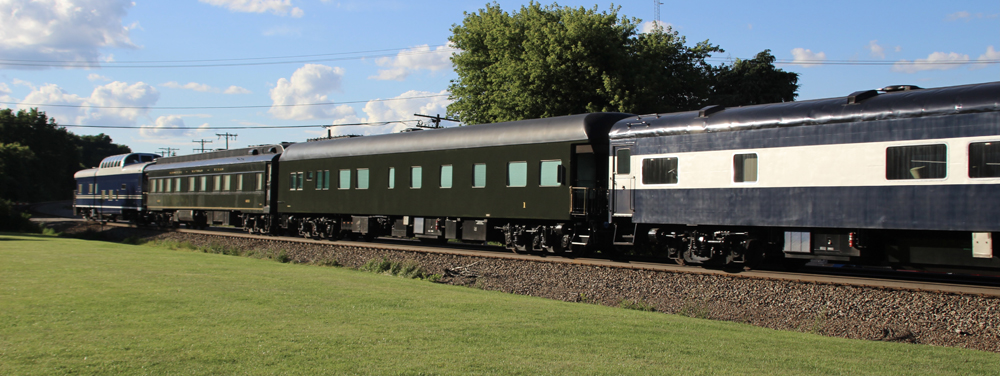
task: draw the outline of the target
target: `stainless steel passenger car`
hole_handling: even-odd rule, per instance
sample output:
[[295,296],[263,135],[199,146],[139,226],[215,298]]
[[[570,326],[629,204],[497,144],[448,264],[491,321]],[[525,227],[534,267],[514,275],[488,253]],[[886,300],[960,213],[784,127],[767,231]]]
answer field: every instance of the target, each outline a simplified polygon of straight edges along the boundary
[[899,87],[857,92],[847,97],[731,108],[711,106],[698,111],[636,116],[619,121],[610,132],[611,154],[608,179],[612,188],[609,219],[616,227],[615,244],[658,249],[685,263],[740,262],[779,252],[785,257],[839,261],[861,260],[875,264],[944,265],[956,267],[999,268],[1000,262],[993,251],[992,237],[1000,228],[1000,82],[930,89]]

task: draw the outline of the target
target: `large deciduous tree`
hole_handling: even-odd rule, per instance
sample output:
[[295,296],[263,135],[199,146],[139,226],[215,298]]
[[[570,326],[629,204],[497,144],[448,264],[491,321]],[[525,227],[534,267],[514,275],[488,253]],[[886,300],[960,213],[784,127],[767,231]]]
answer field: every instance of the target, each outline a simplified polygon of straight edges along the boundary
[[0,199],[30,202],[65,199],[70,197],[75,186],[73,176],[75,172],[83,168],[96,166],[105,156],[131,152],[128,147],[112,143],[110,137],[103,134],[95,136],[78,136],[59,126],[44,113],[36,108],[29,110],[21,110],[15,113],[10,109],[0,109]]
[[[453,26],[450,41],[460,51],[451,58],[459,78],[449,85],[453,102],[448,108],[450,114],[469,124],[487,123],[600,111],[615,111],[637,113],[667,112],[696,109],[707,104],[710,99],[721,98],[737,102],[746,98],[734,96],[729,90],[751,87],[761,90],[752,97],[793,100],[798,75],[773,68],[773,61],[761,57],[727,66],[713,67],[705,60],[722,49],[705,41],[687,47],[685,38],[671,30],[658,28],[648,33],[637,33],[638,20],[619,16],[616,8],[604,13],[593,9],[541,5],[533,2],[514,13],[504,12],[498,4],[490,4],[476,13],[466,13],[462,24]],[[768,83],[763,81],[773,78],[784,81]],[[716,87],[727,90],[716,94]],[[754,76],[746,81],[741,75]]]

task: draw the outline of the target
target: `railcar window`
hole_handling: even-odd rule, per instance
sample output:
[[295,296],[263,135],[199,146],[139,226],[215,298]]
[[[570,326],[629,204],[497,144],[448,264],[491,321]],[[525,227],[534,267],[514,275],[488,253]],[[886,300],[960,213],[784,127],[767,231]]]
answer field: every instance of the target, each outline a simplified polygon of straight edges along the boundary
[[263,184],[264,182],[263,177],[263,173],[256,173],[255,177],[256,185],[256,190],[258,191],[262,191],[263,189]]
[[924,179],[941,179],[947,177],[947,147],[943,144],[937,145],[927,145],[892,147],[886,148],[886,179],[891,180]]
[[324,181],[323,188],[324,190],[328,190],[330,185],[330,171],[328,170],[324,170]]
[[323,176],[322,171],[317,171],[316,173],[316,177],[315,190],[322,190],[323,188]]
[[678,157],[667,157],[665,158],[653,158],[643,159],[641,169],[642,179],[642,183],[647,185],[658,184],[678,184]]
[[[289,174],[289,184],[290,190],[296,190],[296,186],[297,180],[295,171]],[[216,180],[216,184],[218,187],[218,180]]]
[[507,187],[525,187],[527,184],[527,162],[508,162]]
[[358,168],[356,172],[357,172],[357,176],[356,189],[369,189],[369,169],[365,168]]
[[95,190],[94,189],[94,184],[88,184],[88,194],[93,194]]
[[969,169],[968,173],[970,178],[985,178],[1000,177],[1000,141],[993,142],[971,143],[969,146]]
[[540,161],[540,186],[560,186],[562,182],[561,169],[561,160],[556,160],[552,161]]
[[244,175],[246,174],[241,174],[237,175],[237,183],[235,187],[234,186],[234,190],[239,191],[244,191]]
[[193,192],[196,191],[196,178],[194,177],[189,177],[188,186],[188,190],[189,192]]
[[453,165],[441,165],[440,170],[440,188],[452,188],[453,172]]
[[200,179],[200,191],[203,192],[207,192],[208,188],[207,179],[208,181],[207,176],[201,176]]
[[313,181],[313,173],[312,171],[308,171],[307,173],[306,171],[306,181]]
[[296,190],[303,190],[304,186],[304,173],[302,172],[297,172],[296,176],[297,178],[296,186]]
[[410,188],[417,189],[421,188],[422,184],[422,166],[412,166],[411,169],[411,173]]
[[166,182],[166,187],[165,192],[169,193],[172,192],[172,179],[166,178],[168,179],[164,179]]
[[485,187],[486,183],[486,164],[480,163],[474,164],[473,171],[473,188],[481,188]]
[[[217,175],[216,175],[214,176],[213,177],[213,191],[217,192],[221,190],[221,176]],[[294,177],[294,172],[293,175]]]
[[232,175],[224,175],[223,178],[223,190],[226,191],[231,191],[232,189]]
[[394,189],[395,177],[395,168],[391,166],[388,170],[388,189]]
[[182,178],[178,178],[180,177],[174,179],[175,187],[175,192],[182,192]]
[[339,174],[338,189],[344,190],[346,189],[350,189],[351,183],[351,169],[339,169]]
[[734,182],[740,183],[741,182],[756,182],[758,173],[758,158],[756,153],[749,153],[745,154],[738,154],[734,155]]
[[616,174],[630,174],[630,149],[618,149],[616,152]]

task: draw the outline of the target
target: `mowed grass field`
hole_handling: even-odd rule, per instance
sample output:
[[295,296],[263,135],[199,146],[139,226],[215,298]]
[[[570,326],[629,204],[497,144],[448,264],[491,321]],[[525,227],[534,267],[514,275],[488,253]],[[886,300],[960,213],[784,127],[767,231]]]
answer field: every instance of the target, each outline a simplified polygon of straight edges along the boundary
[[802,333],[777,331],[739,324],[580,303],[569,303],[368,273],[350,269],[278,263],[274,261],[123,244],[34,236],[0,234],[0,375],[63,374],[371,374],[383,375],[452,374],[640,374],[669,375],[727,374],[776,375],[829,374],[853,375],[996,374],[1000,369],[1000,355],[961,349],[840,339]]

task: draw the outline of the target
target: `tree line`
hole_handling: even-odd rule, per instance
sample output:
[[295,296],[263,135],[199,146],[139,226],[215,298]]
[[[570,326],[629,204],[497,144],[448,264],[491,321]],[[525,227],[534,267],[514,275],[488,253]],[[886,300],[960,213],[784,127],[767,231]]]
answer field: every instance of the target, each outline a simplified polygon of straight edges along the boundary
[[43,112],[35,108],[28,110],[14,111],[10,109],[0,109],[0,199],[18,202],[35,202],[70,199],[75,188],[74,173],[82,169],[96,166],[107,156],[132,152],[129,147],[113,143],[111,138],[103,133],[96,135],[76,135],[59,126]]
[[685,38],[669,28],[660,28],[644,33],[638,32],[639,20],[618,15],[618,8],[603,13],[593,9],[541,5],[533,2],[514,13],[504,12],[496,2],[474,13],[466,13],[462,24],[453,26],[450,41],[459,51],[451,57],[458,78],[450,84],[452,104],[448,106],[449,116],[456,116],[468,125],[594,112],[612,111],[642,114],[694,110],[710,104],[736,106],[791,101],[796,97],[798,74],[777,69],[769,50],[761,51],[752,59],[714,66],[705,61],[713,54],[725,52],[722,48],[704,41],[688,47]]

